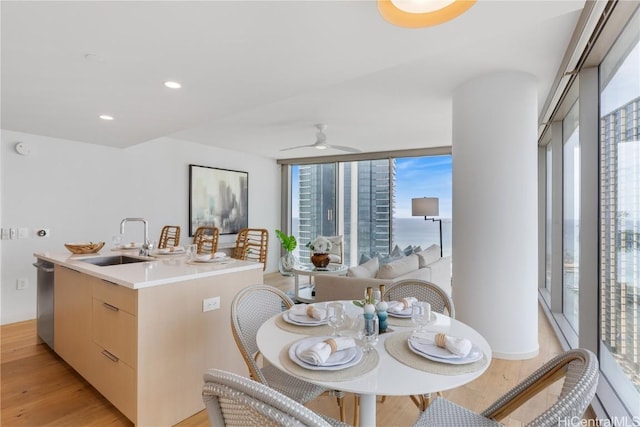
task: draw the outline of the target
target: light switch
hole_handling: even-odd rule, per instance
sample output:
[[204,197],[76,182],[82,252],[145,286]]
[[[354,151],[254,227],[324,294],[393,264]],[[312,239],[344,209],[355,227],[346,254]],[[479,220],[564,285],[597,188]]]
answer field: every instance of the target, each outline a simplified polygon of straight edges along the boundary
[[29,229],[25,227],[21,227],[19,228],[18,229],[18,239],[25,239],[29,237]]

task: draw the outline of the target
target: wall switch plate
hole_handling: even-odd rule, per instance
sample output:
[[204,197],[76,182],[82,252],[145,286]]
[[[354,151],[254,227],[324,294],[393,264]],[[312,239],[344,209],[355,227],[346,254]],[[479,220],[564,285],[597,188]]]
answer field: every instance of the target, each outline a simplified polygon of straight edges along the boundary
[[0,236],[2,240],[8,240],[10,237],[10,229],[8,228],[2,228],[1,231],[1,236]]
[[19,228],[18,229],[18,239],[25,239],[29,237],[29,229],[25,227],[21,227]]
[[216,310],[220,308],[220,297],[211,297],[213,298],[208,298],[203,300],[203,312],[206,312]]
[[17,228],[10,228],[10,239],[13,240],[17,239]]
[[18,278],[16,282],[16,289],[19,290],[24,290],[28,288],[29,282],[28,278]]

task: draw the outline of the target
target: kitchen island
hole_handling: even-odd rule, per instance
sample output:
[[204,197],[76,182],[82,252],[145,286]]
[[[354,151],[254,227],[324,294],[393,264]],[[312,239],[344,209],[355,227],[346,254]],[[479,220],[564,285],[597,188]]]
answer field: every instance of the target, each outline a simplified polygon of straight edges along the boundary
[[[99,254],[73,255],[62,253],[35,253],[34,257],[54,263],[54,350],[137,426],[172,426],[204,408],[201,395],[203,372],[209,368],[217,368],[247,375],[246,367],[237,350],[230,328],[230,302],[237,292],[248,285],[262,283],[262,264],[237,260],[226,263],[192,263],[183,255],[159,255],[155,257],[138,257],[134,251],[103,251]],[[104,266],[84,262],[92,258],[122,255],[140,262]],[[214,310],[204,312],[206,299],[206,306]],[[210,300],[219,297],[219,304]]]

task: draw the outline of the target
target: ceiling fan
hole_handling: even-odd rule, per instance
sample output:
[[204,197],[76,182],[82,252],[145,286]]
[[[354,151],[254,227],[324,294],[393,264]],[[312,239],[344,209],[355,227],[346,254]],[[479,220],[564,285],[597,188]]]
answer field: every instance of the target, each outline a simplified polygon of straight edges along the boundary
[[320,150],[331,148],[343,151],[353,153],[357,153],[362,151],[355,148],[344,146],[335,145],[331,145],[327,143],[327,137],[324,132],[328,126],[325,124],[316,124],[315,127],[319,130],[316,134],[316,141],[312,144],[298,146],[286,148],[279,151],[286,151],[301,148],[313,147]]

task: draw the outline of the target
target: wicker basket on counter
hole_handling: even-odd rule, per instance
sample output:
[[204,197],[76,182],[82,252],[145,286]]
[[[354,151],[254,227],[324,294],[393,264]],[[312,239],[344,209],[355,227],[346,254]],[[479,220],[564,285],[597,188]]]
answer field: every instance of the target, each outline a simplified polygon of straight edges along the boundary
[[64,246],[71,252],[75,254],[88,254],[97,252],[104,246],[105,242],[100,242],[94,243],[90,242],[88,243],[65,243]]

